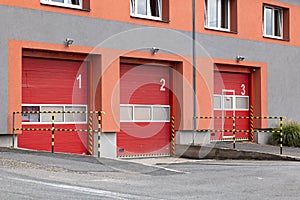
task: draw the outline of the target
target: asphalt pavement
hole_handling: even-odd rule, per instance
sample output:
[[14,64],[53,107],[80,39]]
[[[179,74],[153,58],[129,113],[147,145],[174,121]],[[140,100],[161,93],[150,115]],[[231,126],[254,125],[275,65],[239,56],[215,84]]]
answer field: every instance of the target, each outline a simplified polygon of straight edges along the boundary
[[52,200],[65,199],[186,199],[214,200],[219,199],[225,200],[240,199],[254,200],[261,199],[282,200],[287,199],[291,200],[298,199],[300,194],[300,175],[299,170],[300,162],[280,161],[232,160],[192,159],[169,157],[126,159],[108,159],[102,158],[98,159],[91,156],[39,152],[0,148],[0,199],[16,200],[23,199],[48,199]]

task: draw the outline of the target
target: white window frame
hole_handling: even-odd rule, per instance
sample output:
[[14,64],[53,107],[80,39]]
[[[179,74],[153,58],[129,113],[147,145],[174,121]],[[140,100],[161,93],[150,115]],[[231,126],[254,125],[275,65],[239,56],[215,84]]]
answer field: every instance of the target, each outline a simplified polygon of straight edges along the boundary
[[52,1],[54,0],[40,0],[40,3],[43,4],[52,5],[56,6],[65,7],[77,9],[81,9],[83,8],[82,5],[82,1],[84,0],[79,0],[79,5],[75,5],[71,3],[68,2],[72,0],[64,0],[64,2],[63,3]]
[[[87,112],[87,110],[88,106],[83,104],[22,104],[22,107],[27,107],[25,106],[32,107],[39,107],[40,112],[41,111],[41,107],[63,107],[63,111],[66,111],[66,107],[84,107],[85,109],[84,113],[85,112]],[[64,113],[63,116],[63,122],[55,122],[55,118],[54,120],[55,124],[87,124],[87,113],[85,113],[86,117],[85,116],[85,121],[73,122],[66,121],[66,114],[68,114],[69,113]],[[38,122],[23,122],[22,120],[22,124],[29,124],[27,125],[36,124],[52,124],[52,122],[42,122],[41,119],[41,115],[46,114],[44,113],[40,113],[39,116],[40,121]],[[74,115],[76,115],[75,112]],[[51,111],[50,109],[49,111]]]
[[[120,108],[123,107],[131,107],[132,109],[132,117],[131,115],[132,120],[124,120],[120,119],[120,122],[170,122],[170,105],[154,105],[132,104],[120,104]],[[151,109],[150,120],[136,120],[134,114],[135,113],[134,110],[138,107],[146,107]],[[153,117],[153,109],[158,107],[164,108],[168,108],[169,111],[168,115],[169,119],[165,120],[154,120]]]
[[158,1],[158,5],[159,17],[153,16],[151,15],[150,0],[146,0],[147,2],[147,13],[146,15],[138,14],[138,7],[137,5],[139,0],[130,0],[130,15],[134,17],[149,19],[153,20],[157,20],[161,21],[162,19],[162,0],[156,0]]
[[[278,39],[283,39],[283,9],[278,7],[274,7],[265,5],[264,8],[264,15],[263,32],[263,36],[266,37]],[[271,9],[272,11],[272,21],[271,21],[273,29],[272,28],[272,33],[271,35],[267,34],[267,23],[270,23],[267,21],[266,14],[266,9]],[[280,23],[278,27],[280,28],[280,36],[275,36],[275,12],[274,12],[275,10],[280,11],[280,18],[279,23]]]
[[230,0],[228,0],[228,9],[227,13],[228,13],[227,17],[228,23],[228,28],[223,28],[221,27],[222,17],[221,12],[222,6],[222,0],[217,0],[217,16],[218,14],[217,24],[219,25],[215,26],[210,26],[210,24],[209,22],[211,21],[210,16],[210,10],[211,5],[210,4],[210,0],[206,0],[205,9],[205,27],[211,29],[225,31],[230,31],[230,10],[231,12],[230,4]]

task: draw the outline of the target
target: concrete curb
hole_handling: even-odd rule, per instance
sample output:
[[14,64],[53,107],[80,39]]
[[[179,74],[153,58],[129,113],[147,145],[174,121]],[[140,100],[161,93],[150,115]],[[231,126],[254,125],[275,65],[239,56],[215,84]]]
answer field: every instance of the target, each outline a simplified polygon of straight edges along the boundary
[[217,159],[221,160],[228,159],[249,160],[277,160],[296,161],[300,161],[300,158],[292,156],[275,154],[261,152],[245,150],[231,149],[227,148],[213,147],[204,146],[188,145],[177,145],[176,148],[176,155],[179,157],[197,159]]

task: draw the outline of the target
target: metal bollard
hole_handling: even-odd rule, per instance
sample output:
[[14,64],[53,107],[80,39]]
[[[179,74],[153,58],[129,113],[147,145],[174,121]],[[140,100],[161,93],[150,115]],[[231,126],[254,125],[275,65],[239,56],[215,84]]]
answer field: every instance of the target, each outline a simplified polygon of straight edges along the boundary
[[175,119],[173,115],[172,117],[171,126],[171,130],[172,144],[171,143],[172,147],[172,155],[175,156],[176,156],[176,152],[175,141]]
[[280,154],[284,153],[283,152],[283,148],[282,150],[283,146],[283,117],[280,117]]
[[100,158],[100,146],[101,132],[101,112],[98,112],[98,158]]
[[233,123],[233,131],[232,129],[233,133],[233,147],[235,150],[236,146],[236,120],[235,116],[232,117]]
[[54,112],[51,112],[52,118],[52,126],[51,130],[52,134],[52,146],[51,144],[52,148],[52,153],[54,153],[54,134],[55,130],[54,125]]

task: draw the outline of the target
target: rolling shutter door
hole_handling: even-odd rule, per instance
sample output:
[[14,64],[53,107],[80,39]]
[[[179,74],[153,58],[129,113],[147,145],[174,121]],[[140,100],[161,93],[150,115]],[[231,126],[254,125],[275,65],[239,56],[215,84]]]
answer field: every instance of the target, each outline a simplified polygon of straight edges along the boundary
[[143,65],[139,66],[128,64],[121,64],[120,78],[121,90],[120,108],[121,122],[120,121],[121,130],[117,136],[117,154],[119,157],[126,156],[164,155],[170,155],[170,71],[170,67]]
[[[22,67],[22,99],[23,111],[87,111],[87,63],[83,62],[60,60],[41,59],[31,58],[23,58]],[[55,131],[55,152],[59,152],[87,154],[87,134],[82,132],[63,132]],[[52,141],[51,131],[23,131],[18,138],[18,146],[22,148],[51,151],[51,139]],[[87,129],[86,114],[77,115],[67,114],[55,114],[55,128],[74,129]],[[49,114],[41,114],[37,115],[23,115],[23,128],[51,128],[51,120]]]
[[[225,119],[214,119],[214,129],[217,130],[225,129],[226,130],[232,130],[232,119],[226,119],[226,117],[239,116],[249,116],[249,103],[250,101],[249,96],[250,92],[249,81],[249,74],[245,73],[215,72],[214,79],[214,116],[219,117],[225,117]],[[236,119],[236,130],[249,130],[249,118],[245,119]],[[232,138],[232,132],[223,133],[219,132],[212,133],[212,140],[216,140],[223,139]],[[236,139],[245,140],[249,140],[249,133],[245,132],[236,132]]]

